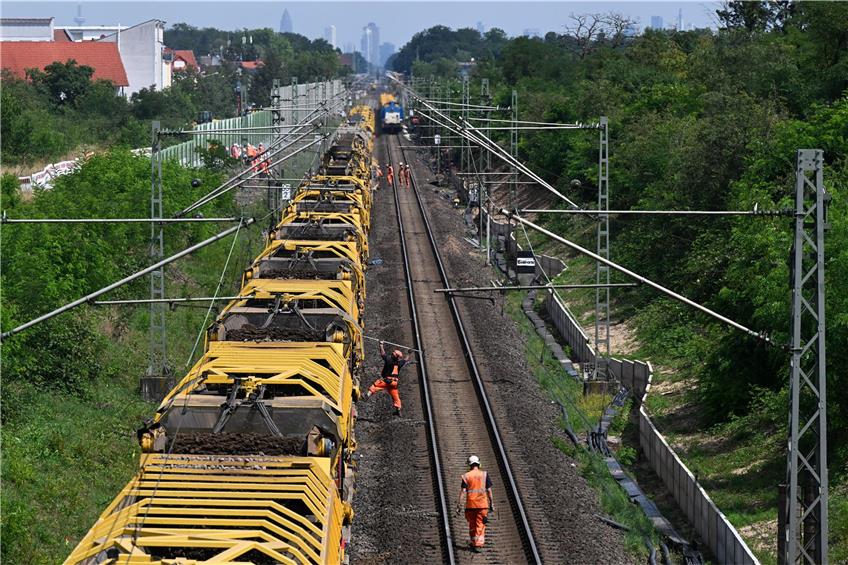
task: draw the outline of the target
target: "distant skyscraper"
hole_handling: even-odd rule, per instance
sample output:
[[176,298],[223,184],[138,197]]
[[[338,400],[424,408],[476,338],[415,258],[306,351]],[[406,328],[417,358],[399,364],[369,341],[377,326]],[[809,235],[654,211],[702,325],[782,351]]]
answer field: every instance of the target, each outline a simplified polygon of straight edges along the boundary
[[663,18],[660,16],[651,16],[651,20],[650,26],[652,29],[661,30],[663,29]]
[[387,42],[380,45],[379,54],[379,64],[384,67],[387,61],[396,51],[396,47],[393,43]]
[[375,23],[371,22],[364,27],[361,40],[361,50],[367,62],[374,66],[380,66],[379,54],[380,38],[378,26]]
[[336,32],[336,25],[331,25],[324,28],[324,38],[334,49],[337,47]]
[[293,33],[293,25],[292,20],[287,9],[285,9],[282,16],[279,29],[280,33]]
[[482,36],[485,32],[485,28],[484,25],[482,21],[478,21],[477,23],[476,21],[476,29]]
[[677,25],[676,29],[679,31],[683,31],[683,25],[682,8],[680,8],[679,11],[677,21]]

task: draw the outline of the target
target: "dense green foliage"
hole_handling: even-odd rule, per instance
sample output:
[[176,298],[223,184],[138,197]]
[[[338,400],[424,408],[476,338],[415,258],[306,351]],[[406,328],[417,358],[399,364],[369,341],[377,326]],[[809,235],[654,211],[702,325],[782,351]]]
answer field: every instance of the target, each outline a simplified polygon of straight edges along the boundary
[[506,34],[498,28],[494,28],[482,35],[474,29],[466,28],[454,31],[444,26],[436,26],[418,33],[391,58],[389,65],[395,70],[427,77],[431,75],[447,76],[456,69],[456,62],[467,62],[473,59],[497,58],[508,41]]
[[163,91],[141,90],[128,100],[118,94],[110,81],[90,81],[91,68],[71,62],[50,64],[44,71],[31,73],[29,80],[18,79],[4,72],[0,91],[3,164],[10,165],[59,160],[73,150],[120,145],[131,147],[150,145],[150,119],[160,119],[164,127],[181,127],[191,124],[200,110],[211,110],[215,117],[229,117],[235,114],[235,101],[228,94],[224,78],[219,75],[201,76],[194,72],[176,73],[172,87]]
[[[145,223],[60,225],[40,224],[6,225],[3,230],[2,279],[2,319],[4,331],[143,268],[150,263],[147,245],[151,227]],[[134,156],[126,150],[91,157],[76,174],[58,177],[52,190],[39,190],[31,202],[4,202],[4,210],[12,217],[143,217],[149,214],[150,184],[150,160]],[[96,320],[84,314],[58,318],[35,327],[2,345],[4,381],[26,380],[54,388],[80,390],[101,373],[100,352],[105,345],[96,328]],[[163,169],[165,214],[173,214],[194,201],[217,184],[219,176],[201,171],[193,172],[167,162]],[[166,253],[175,252],[216,232],[216,225],[198,223],[166,228]],[[134,297],[145,294],[148,282],[141,279],[114,292],[116,296]],[[210,214],[232,206],[223,199],[211,205]],[[203,183],[195,189],[190,182],[197,176]],[[14,177],[5,176],[3,185],[15,183]]]
[[[793,207],[796,149],[821,147],[825,155],[825,183],[832,197],[827,245],[827,325],[831,475],[838,482],[845,480],[848,448],[848,397],[841,393],[848,385],[848,250],[848,70],[848,4],[835,2],[771,3],[730,2],[720,17],[725,27],[719,31],[674,32],[647,30],[644,35],[625,39],[599,35],[584,49],[578,37],[550,33],[543,39],[517,38],[491,46],[500,53],[484,57],[486,40],[478,35],[473,43],[478,60],[472,79],[486,77],[498,86],[494,102],[509,106],[511,89],[517,88],[521,119],[588,123],[609,115],[611,136],[611,208],[657,209],[780,209]],[[789,260],[792,231],[791,219],[623,217],[612,219],[612,259],[754,329],[767,332],[779,344],[787,343],[790,317]],[[768,432],[784,437],[788,356],[781,348],[769,348],[646,288],[615,292],[618,315],[632,317],[645,347],[697,379],[703,424],[712,425],[758,411]],[[596,205],[597,135],[572,132],[521,133],[519,157],[571,198],[588,208]],[[471,32],[436,29],[418,34],[395,63],[396,68],[415,71],[429,65],[423,76],[449,70],[468,57],[449,47]],[[553,216],[542,219],[552,228],[594,248],[594,229],[585,219]],[[580,179],[582,188],[571,188],[571,179]],[[429,45],[431,35],[439,38],[439,45]]]

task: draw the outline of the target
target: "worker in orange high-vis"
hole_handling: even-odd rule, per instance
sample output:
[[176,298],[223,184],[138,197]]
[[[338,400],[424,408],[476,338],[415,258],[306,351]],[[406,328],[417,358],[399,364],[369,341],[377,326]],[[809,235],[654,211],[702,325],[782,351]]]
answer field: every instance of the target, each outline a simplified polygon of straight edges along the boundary
[[390,163],[387,167],[387,172],[386,177],[388,186],[392,188],[394,181],[394,171],[393,167]]
[[266,151],[263,143],[260,143],[258,149],[257,155],[258,165],[258,169],[260,173],[267,175],[269,170],[269,160],[267,157],[267,151]]
[[245,164],[251,166],[255,166],[256,157],[257,153],[256,149],[253,145],[248,143],[244,152]]
[[376,168],[377,188],[379,189],[382,183],[383,176],[383,172],[382,168],[380,164],[376,164]]
[[475,455],[470,455],[467,461],[470,470],[462,476],[462,485],[459,502],[457,508],[457,513],[461,512],[463,505],[463,496],[465,499],[464,503],[465,517],[468,523],[470,540],[469,547],[472,552],[479,552],[485,542],[485,532],[489,511],[494,511],[492,492],[492,482],[487,472],[480,469],[480,459]]
[[381,390],[385,390],[391,397],[393,402],[394,412],[395,416],[401,416],[402,403],[400,398],[399,389],[399,379],[400,369],[406,365],[414,362],[411,359],[411,354],[405,357],[400,350],[395,350],[389,355],[385,352],[384,342],[380,340],[380,355],[384,362],[383,368],[381,372],[381,377],[373,383],[363,397],[363,400],[367,400],[371,396]]
[[400,187],[404,187],[405,185],[405,170],[403,162],[400,162],[398,166],[398,186]]
[[405,164],[407,165],[404,165],[405,177],[406,187],[409,188],[411,187],[411,173],[412,175],[411,169],[409,164]]

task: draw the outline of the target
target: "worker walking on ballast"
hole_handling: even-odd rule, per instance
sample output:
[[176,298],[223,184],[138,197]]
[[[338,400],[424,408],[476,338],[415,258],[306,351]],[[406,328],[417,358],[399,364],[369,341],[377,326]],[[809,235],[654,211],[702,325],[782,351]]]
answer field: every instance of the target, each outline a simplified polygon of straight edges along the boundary
[[389,355],[385,352],[384,342],[380,340],[380,355],[384,362],[381,377],[374,382],[363,396],[363,400],[367,400],[371,396],[381,390],[385,390],[392,398],[395,416],[401,416],[402,404],[399,393],[399,377],[400,369],[406,365],[415,362],[411,360],[411,354],[405,357],[400,350],[395,350]]
[[470,540],[469,547],[472,552],[479,553],[485,542],[485,532],[489,512],[494,510],[492,491],[492,482],[486,471],[481,470],[479,458],[475,455],[470,455],[467,461],[470,470],[462,476],[462,487],[456,513],[459,513],[463,507],[463,495],[465,499],[464,507],[466,519],[468,523]]

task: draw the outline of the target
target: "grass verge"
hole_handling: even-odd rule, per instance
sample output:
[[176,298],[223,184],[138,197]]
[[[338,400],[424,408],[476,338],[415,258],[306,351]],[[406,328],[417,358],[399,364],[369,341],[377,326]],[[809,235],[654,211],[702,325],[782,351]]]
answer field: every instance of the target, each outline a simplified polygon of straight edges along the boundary
[[[533,375],[550,397],[565,406],[571,420],[571,425],[576,434],[596,424],[610,397],[599,395],[583,396],[582,385],[565,375],[559,365],[548,352],[543,340],[539,337],[521,309],[523,293],[511,292],[507,296],[505,309],[520,329],[526,340],[526,357]],[[631,503],[626,494],[610,475],[603,460],[595,454],[588,452],[558,438],[551,438],[554,445],[579,463],[581,474],[598,493],[603,511],[614,520],[628,527],[630,531],[625,534],[626,549],[635,555],[646,556],[647,552],[644,543],[645,538],[651,539],[653,544],[658,540],[653,526],[637,506]],[[618,418],[626,418],[626,412]],[[615,426],[622,426],[617,421]],[[562,426],[567,425],[563,419]]]

